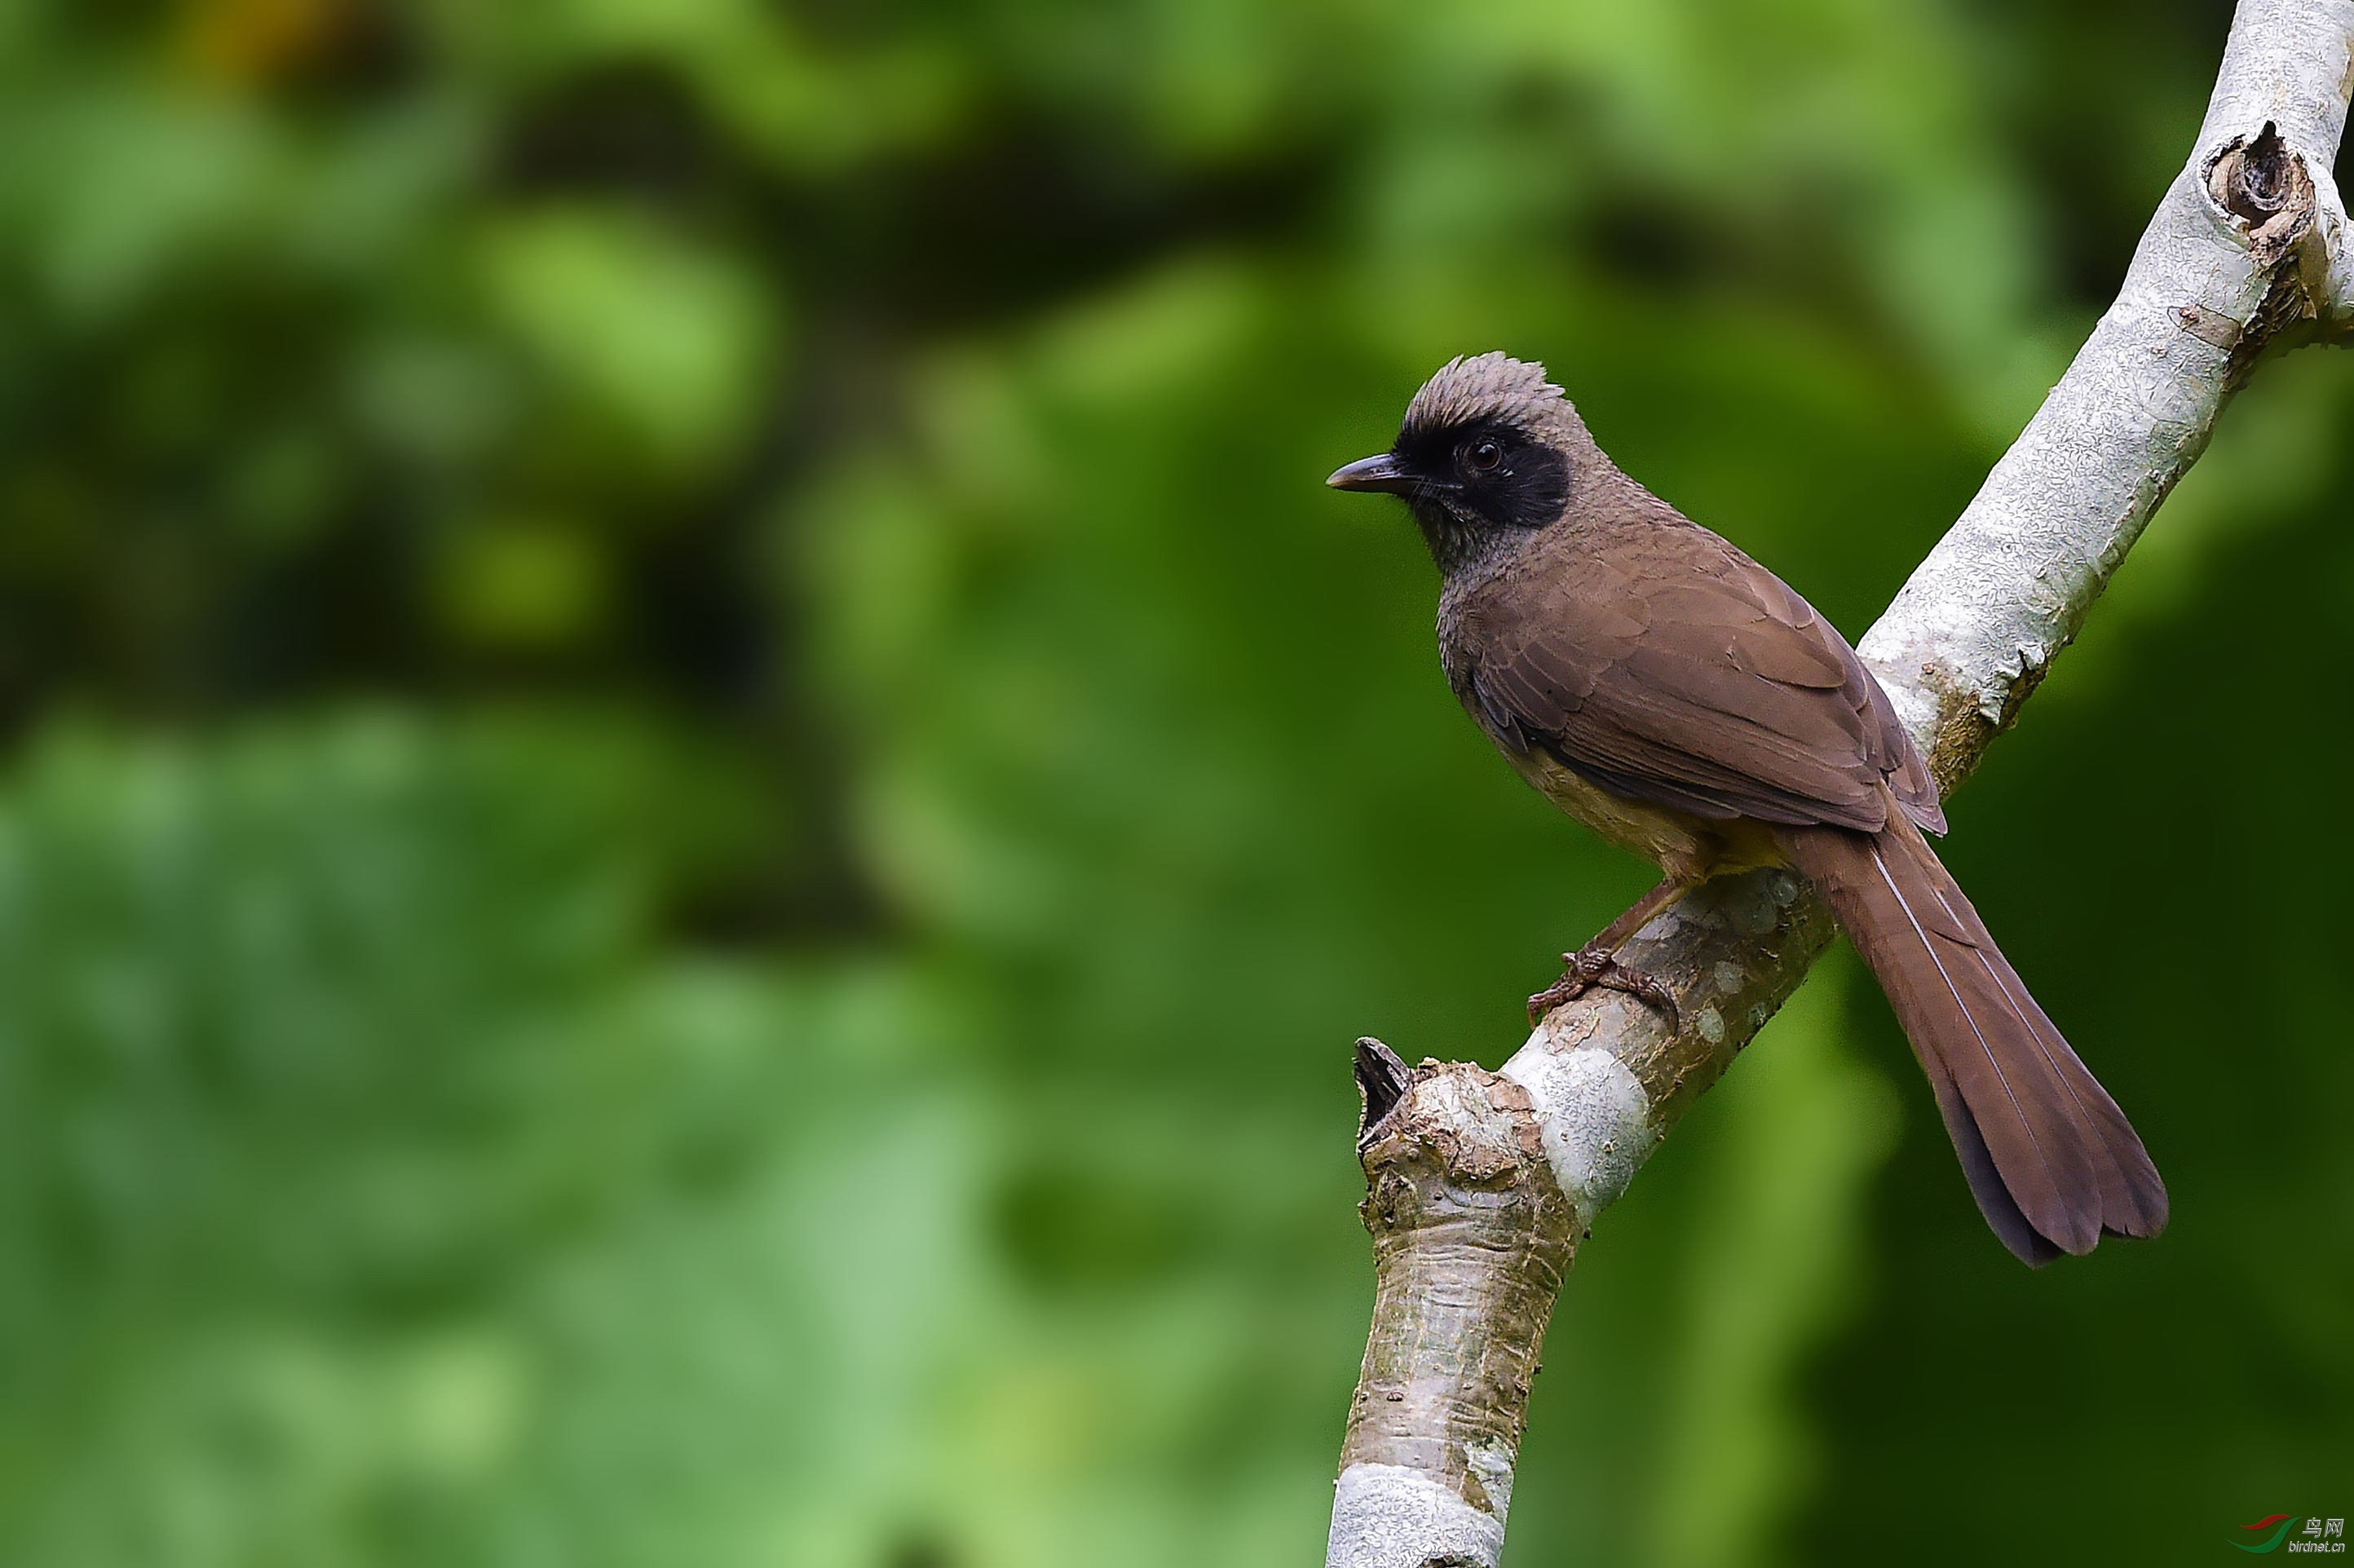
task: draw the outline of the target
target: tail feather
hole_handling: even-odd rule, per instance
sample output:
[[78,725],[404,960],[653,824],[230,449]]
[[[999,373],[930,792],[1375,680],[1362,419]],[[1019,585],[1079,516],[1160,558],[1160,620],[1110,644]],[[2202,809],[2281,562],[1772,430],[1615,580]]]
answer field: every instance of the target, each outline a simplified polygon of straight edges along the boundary
[[1790,863],[1815,883],[1882,986],[1928,1076],[1975,1198],[1990,1226],[2012,1252],[2032,1265],[2091,1250],[2103,1233],[2148,1237],[2167,1223],[2167,1199],[2163,1183],[2126,1117],[2073,1052],[1999,951],[1977,913],[1916,829],[1891,802],[1890,826],[1876,835],[1828,827],[1782,827],[1776,834]]
[[2062,1249],[2036,1230],[2003,1182],[1989,1149],[1950,1073],[1938,1059],[1926,1053],[1918,1053],[1971,1191],[1988,1224],[2006,1247],[2032,1266],[2038,1267],[2063,1255]]
[[2126,1115],[2073,1050],[1985,932],[1985,927],[1927,844],[1914,834],[1918,853],[1935,871],[1932,890],[1958,921],[1964,913],[1980,936],[1977,958],[2016,1016],[2027,1021],[2046,1065],[2058,1075],[2084,1121],[2091,1125],[2095,1135],[2090,1147],[2099,1181],[2104,1228],[2112,1233],[2142,1239],[2156,1235],[2167,1223],[2168,1209],[2165,1187]]

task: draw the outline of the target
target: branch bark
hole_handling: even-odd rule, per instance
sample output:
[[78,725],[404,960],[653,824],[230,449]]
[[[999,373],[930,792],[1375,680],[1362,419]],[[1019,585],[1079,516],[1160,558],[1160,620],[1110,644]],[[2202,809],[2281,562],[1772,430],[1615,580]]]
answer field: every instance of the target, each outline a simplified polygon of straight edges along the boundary
[[[1365,1104],[1359,1140],[1376,1266],[1375,1309],[1341,1454],[1327,1568],[1496,1568],[1537,1353],[1576,1245],[1686,1109],[1791,993],[1836,931],[1829,914],[1795,874],[1768,870],[1707,884],[1643,929],[1626,956],[1674,991],[1682,1028],[1617,991],[1594,991],[1550,1014],[1500,1071],[1428,1061],[1412,1071],[1379,1042],[1360,1041],[1356,1068]],[[2332,169],[2354,80],[2354,0],[2242,0],[2194,153],[2158,206],[2115,302],[1986,484],[1859,645],[1949,791],[1967,776],[2068,641],[2158,504],[2204,449],[2222,408],[2268,351],[2354,334],[2354,265]]]

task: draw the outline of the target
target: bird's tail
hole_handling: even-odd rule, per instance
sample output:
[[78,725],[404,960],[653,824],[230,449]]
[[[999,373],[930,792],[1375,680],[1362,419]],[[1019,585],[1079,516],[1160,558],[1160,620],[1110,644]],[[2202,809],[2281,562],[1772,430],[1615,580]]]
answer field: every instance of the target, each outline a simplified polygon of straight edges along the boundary
[[1974,1196],[1988,1224],[2009,1248],[2031,1266],[2093,1249],[2103,1232],[2144,1238],[2158,1233],[2168,1216],[2163,1182],[2124,1114],[2073,1052],[2002,955],[1970,904],[1920,833],[1891,802],[1890,826],[1876,835],[1825,826],[1776,829],[1784,853],[1819,889],[1881,983],[1930,1081]]

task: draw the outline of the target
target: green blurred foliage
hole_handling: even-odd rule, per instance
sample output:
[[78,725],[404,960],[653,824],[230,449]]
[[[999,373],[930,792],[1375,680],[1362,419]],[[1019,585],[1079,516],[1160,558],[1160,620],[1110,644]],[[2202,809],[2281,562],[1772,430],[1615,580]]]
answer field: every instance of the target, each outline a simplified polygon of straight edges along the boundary
[[[0,1560],[31,1565],[754,1564],[917,1568],[1313,1562],[1368,1301],[1346,1042],[1498,1060],[1546,966],[1647,880],[1521,789],[1450,706],[1429,649],[1430,571],[1408,529],[1316,482],[1384,440],[1412,387],[1447,355],[1498,346],[1545,357],[1623,463],[1860,630],[1961,504],[2102,308],[2200,116],[2226,6],[1762,0],[1633,6],[1216,0],[861,6],[832,0],[61,0],[0,10]],[[1514,1503],[1513,1561],[1628,1564],[2207,1559],[2249,1518],[2354,1510],[2352,1059],[2338,996],[2349,853],[2325,809],[2353,754],[2328,713],[2353,571],[2344,365],[2311,355],[2260,377],[1983,779],[1956,803],[1949,856],[2040,992],[2140,1124],[2175,1190],[2169,1235],[2031,1277],[1983,1233],[1884,1005],[1838,958],[1702,1106],[1584,1251],[1555,1327]]]

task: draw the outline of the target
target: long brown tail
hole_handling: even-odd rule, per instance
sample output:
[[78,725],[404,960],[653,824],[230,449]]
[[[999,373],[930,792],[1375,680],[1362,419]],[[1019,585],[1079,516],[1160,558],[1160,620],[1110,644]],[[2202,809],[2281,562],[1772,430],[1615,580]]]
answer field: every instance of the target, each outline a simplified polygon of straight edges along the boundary
[[2093,1249],[2103,1232],[2138,1237],[2157,1234],[2168,1217],[2166,1189],[2131,1125],[2030,994],[1952,877],[1892,800],[1889,828],[1875,835],[1829,827],[1780,828],[1776,831],[1786,856],[1819,889],[1884,991],[1928,1077],[1975,1198],[1989,1225],[2011,1251],[2031,1266]]

